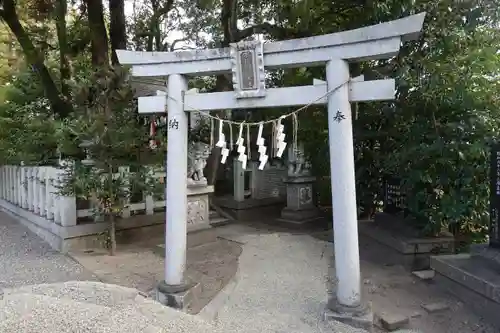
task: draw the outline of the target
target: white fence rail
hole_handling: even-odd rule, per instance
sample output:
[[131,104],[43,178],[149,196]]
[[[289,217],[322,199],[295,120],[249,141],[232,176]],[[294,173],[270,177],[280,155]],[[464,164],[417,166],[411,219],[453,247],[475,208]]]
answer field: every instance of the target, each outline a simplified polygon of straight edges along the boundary
[[[59,194],[58,185],[60,186],[64,171],[53,167],[37,166],[37,167],[5,165],[7,166],[0,166],[0,199],[7,201],[7,202],[62,226],[73,226],[77,224],[78,218],[91,217],[93,214],[92,209],[77,209],[77,201],[75,197],[71,196],[64,196]],[[144,211],[144,213],[149,215],[154,214],[154,209],[165,207],[165,200],[155,200],[152,195],[143,196],[143,202],[129,204],[122,214],[124,218],[128,217],[137,211]],[[159,179],[165,177],[165,172],[152,172],[152,176]],[[123,167],[119,172],[127,172],[128,167]]]

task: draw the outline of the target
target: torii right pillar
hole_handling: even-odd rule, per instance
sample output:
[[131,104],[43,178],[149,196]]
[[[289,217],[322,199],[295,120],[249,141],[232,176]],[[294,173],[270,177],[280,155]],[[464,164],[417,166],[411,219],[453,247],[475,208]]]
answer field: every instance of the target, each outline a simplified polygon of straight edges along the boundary
[[330,297],[325,315],[325,319],[332,319],[345,322],[351,325],[370,330],[373,324],[373,316],[369,305],[361,303],[361,281],[358,236],[357,207],[356,203],[354,153],[351,109],[349,99],[349,84],[345,84],[350,78],[348,62],[337,58],[328,62],[326,66],[326,74],[328,90],[341,86],[328,96],[328,121],[330,156],[334,241],[335,265],[335,293]]
[[[349,84],[344,84],[350,80],[349,65],[347,60],[331,58],[326,64],[327,91],[333,91],[327,98],[330,157],[334,242],[335,272],[332,278],[334,292],[330,295],[324,316],[326,320],[330,319],[347,323],[353,326],[363,328],[369,331],[373,330],[373,315],[370,305],[362,302],[361,274],[360,267],[355,177],[354,152],[352,118],[349,95],[350,95]],[[401,40],[407,40],[416,39],[421,30],[425,13],[418,15],[418,19],[414,20],[411,31],[401,32]],[[375,36],[382,40],[382,35],[387,32],[387,26],[378,31],[374,28],[367,34]],[[392,21],[393,27],[393,32],[401,31],[409,27],[403,26],[396,27],[397,21]],[[372,90],[365,91],[366,96],[372,96]],[[358,34],[363,29],[358,29]]]

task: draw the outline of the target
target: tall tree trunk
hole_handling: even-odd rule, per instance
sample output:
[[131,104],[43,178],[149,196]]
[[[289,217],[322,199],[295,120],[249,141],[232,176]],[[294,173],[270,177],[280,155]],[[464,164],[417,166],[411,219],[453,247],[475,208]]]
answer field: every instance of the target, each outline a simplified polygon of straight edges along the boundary
[[95,66],[109,65],[108,44],[107,32],[104,21],[103,7],[102,0],[86,0],[89,25],[91,34],[92,63]]
[[43,87],[46,98],[49,100],[52,109],[55,114],[61,117],[65,117],[73,111],[72,105],[61,97],[60,93],[49,71],[45,65],[43,56],[35,47],[31,39],[20,22],[15,6],[15,2],[12,0],[5,0],[2,2],[3,6],[0,10],[0,16],[9,27],[12,32],[16,37],[23,50],[27,61],[39,77]]
[[108,232],[109,230],[109,254],[113,257],[116,253],[116,246],[117,248],[116,239],[116,222],[113,207],[116,202],[112,202],[114,197],[113,181],[112,181],[114,173],[113,174],[113,169],[110,164],[108,167],[108,175],[107,173],[109,187],[108,191],[109,191],[110,202],[109,203],[110,207],[106,210],[108,211],[109,227]]
[[70,79],[71,75],[71,70],[68,56],[69,52],[67,35],[66,20],[67,8],[67,4],[66,0],[58,0],[55,6],[56,16],[56,26],[59,49],[60,70],[61,92],[65,99],[69,99],[69,88],[66,81]]
[[149,23],[149,30],[147,36],[148,37],[147,42],[146,51],[154,51],[153,47],[156,47],[156,51],[162,51],[163,49],[160,26],[162,16],[168,14],[172,8],[175,0],[167,0],[162,8],[160,5],[160,1],[156,0],[152,0],[151,2],[153,13]]
[[[295,38],[309,36],[309,32],[305,31],[303,32],[277,26],[266,22],[259,24],[240,30],[237,28],[238,16],[238,0],[223,0],[221,13],[220,17],[223,34],[223,38],[220,47],[229,47],[230,43],[235,43],[240,41],[255,34],[259,34],[266,33],[278,39]],[[208,176],[208,182],[211,186],[215,183],[219,165],[220,149],[215,148],[211,154],[204,173]],[[230,76],[220,75],[216,77],[215,91],[229,91],[233,89]],[[217,116],[221,118],[225,118],[225,111],[218,111]]]
[[[237,4],[238,0],[223,0],[223,4],[220,19],[221,17],[221,23],[223,34],[223,39],[220,47],[228,47],[230,43],[239,41],[239,31],[237,27]],[[209,185],[214,185],[216,181],[219,165],[220,156],[221,152],[219,148],[214,148],[207,163],[205,174],[208,174],[207,181]],[[232,90],[232,82],[224,75],[220,75],[216,77],[215,91],[228,91]],[[216,115],[220,118],[225,118],[225,111],[219,111]]]
[[110,35],[112,51],[112,65],[118,64],[118,59],[116,55],[116,49],[126,49],[127,44],[126,31],[126,25],[124,7],[124,0],[109,0],[110,20]]

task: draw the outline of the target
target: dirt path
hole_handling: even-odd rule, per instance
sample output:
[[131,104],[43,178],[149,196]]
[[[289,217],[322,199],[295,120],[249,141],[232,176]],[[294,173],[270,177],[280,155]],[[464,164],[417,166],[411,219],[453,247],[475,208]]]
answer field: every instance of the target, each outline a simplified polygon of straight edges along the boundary
[[[97,275],[101,281],[136,289],[148,295],[152,296],[157,285],[164,277],[164,258],[153,251],[154,241],[147,244],[138,244],[119,247],[115,256],[109,256],[106,251],[83,252],[71,253],[71,256],[87,269]],[[215,242],[187,250],[187,275],[202,285],[202,291],[198,301],[187,312],[196,314],[229,282],[236,272],[238,267],[237,260],[241,253],[241,248],[238,244],[225,240],[219,240]]]

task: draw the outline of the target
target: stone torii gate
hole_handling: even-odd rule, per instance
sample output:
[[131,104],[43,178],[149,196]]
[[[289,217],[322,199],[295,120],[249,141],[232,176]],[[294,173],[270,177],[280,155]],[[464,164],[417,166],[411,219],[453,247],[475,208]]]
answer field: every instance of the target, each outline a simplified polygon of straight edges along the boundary
[[[138,77],[167,76],[167,97],[163,95],[139,98],[139,113],[165,113],[165,104],[168,111],[168,123],[177,125],[168,127],[166,195],[165,280],[161,289],[167,294],[187,291],[184,276],[186,261],[186,229],[187,211],[186,204],[187,190],[186,186],[188,121],[186,111],[208,111],[226,109],[264,108],[306,105],[315,100],[314,104],[327,104],[329,136],[334,234],[335,265],[337,288],[335,298],[328,303],[335,319],[361,318],[365,313],[361,300],[361,284],[358,236],[352,125],[350,102],[376,101],[394,99],[395,83],[393,79],[366,81],[361,76],[351,80],[347,63],[378,59],[386,59],[397,55],[402,41],[417,39],[422,28],[425,12],[409,17],[353,30],[318,36],[267,43],[253,42],[242,42],[226,48],[175,52],[145,52],[118,50],[117,54],[121,64],[132,65],[132,75]],[[326,65],[326,81],[315,80],[313,85],[307,86],[265,89],[265,69],[298,67]],[[234,91],[206,93],[187,93],[187,77],[219,74],[232,73]]]

